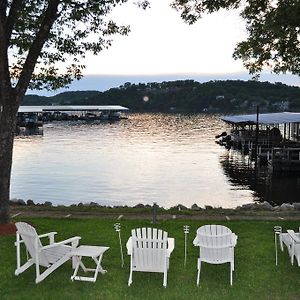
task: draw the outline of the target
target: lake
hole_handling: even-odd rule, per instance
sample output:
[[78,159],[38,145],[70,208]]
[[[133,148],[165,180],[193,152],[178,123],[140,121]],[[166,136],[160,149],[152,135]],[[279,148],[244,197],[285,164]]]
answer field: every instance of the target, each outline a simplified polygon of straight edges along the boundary
[[299,202],[300,186],[300,177],[277,177],[269,175],[264,168],[256,170],[249,158],[233,150],[229,151],[215,143],[215,135],[230,128],[216,115],[197,114],[193,115],[169,114],[135,113],[129,115],[129,119],[111,123],[55,122],[44,125],[44,136],[19,137],[15,139],[11,185],[11,198],[31,199],[36,203],[51,202],[55,205],[68,205],[82,203],[96,202],[102,205],[124,205],[133,206],[139,203],[148,204],[156,203],[167,208],[180,204],[190,207],[194,203],[202,207],[206,205],[217,207],[231,208],[250,202],[267,200],[273,204],[287,202]]

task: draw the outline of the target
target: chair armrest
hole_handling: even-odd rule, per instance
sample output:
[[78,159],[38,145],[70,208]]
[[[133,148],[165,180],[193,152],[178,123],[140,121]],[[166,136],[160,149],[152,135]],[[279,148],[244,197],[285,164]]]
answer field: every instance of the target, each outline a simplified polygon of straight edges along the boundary
[[232,236],[232,246],[234,246],[235,247],[237,243],[238,236],[237,235],[233,233]]
[[169,258],[171,254],[175,247],[175,239],[173,238],[168,238],[168,243],[167,254]]
[[193,241],[193,245],[195,246],[199,246],[199,242],[197,234]]
[[62,245],[68,244],[73,242],[78,241],[82,238],[78,236],[75,237],[73,237],[66,240],[64,240],[60,242],[56,242],[52,244],[42,247],[39,249],[42,250],[49,249],[57,246]]
[[49,232],[51,233],[42,234],[37,237],[41,238],[48,237],[49,239],[49,244],[53,244],[55,241],[55,237],[54,237],[57,232]]
[[57,232],[51,232],[49,233],[38,235],[39,238],[42,238],[50,236],[55,236],[53,235],[57,234]]
[[132,237],[130,237],[127,242],[126,245],[127,250],[127,254],[130,255],[132,254]]
[[294,241],[294,242],[299,243],[300,243],[300,238],[297,236],[296,235],[294,231],[295,230],[287,230],[287,232],[289,235]]

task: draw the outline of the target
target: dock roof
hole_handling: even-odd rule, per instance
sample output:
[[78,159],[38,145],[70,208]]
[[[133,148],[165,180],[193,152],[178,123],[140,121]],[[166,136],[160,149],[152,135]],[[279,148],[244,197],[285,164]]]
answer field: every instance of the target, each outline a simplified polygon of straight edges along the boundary
[[126,107],[125,107],[118,105],[109,105],[105,106],[20,106],[18,112],[23,113],[40,113],[45,112],[64,111],[115,111],[126,111],[130,110]]
[[[300,123],[300,113],[292,112],[280,112],[282,113],[277,113],[259,114],[258,123],[267,125],[276,124],[296,123]],[[241,115],[223,116],[220,118],[224,121],[232,124],[247,125],[251,125],[256,124],[257,115],[255,114],[250,114],[248,115]]]

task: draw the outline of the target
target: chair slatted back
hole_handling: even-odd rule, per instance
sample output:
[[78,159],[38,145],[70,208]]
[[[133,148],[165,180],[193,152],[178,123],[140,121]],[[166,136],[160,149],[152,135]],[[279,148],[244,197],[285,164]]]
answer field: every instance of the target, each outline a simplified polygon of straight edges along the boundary
[[133,264],[134,268],[138,270],[142,270],[151,272],[163,272],[167,257],[167,249],[168,233],[162,230],[154,228],[138,228],[132,230],[133,259]]
[[[23,240],[28,252],[32,258],[32,259],[36,260],[36,255],[35,242],[37,239],[37,243],[38,249],[42,247],[42,244],[34,227],[24,222],[17,222],[16,224],[17,232],[21,237],[22,241]],[[39,261],[40,265],[45,266],[45,267],[49,265],[49,262],[47,258],[43,252],[39,252]]]
[[228,228],[224,226],[220,225],[206,225],[198,228],[197,233],[198,241],[200,248],[201,257],[202,259],[212,263],[220,263],[225,262],[229,260],[231,255],[232,239],[232,235],[233,235],[232,231]]

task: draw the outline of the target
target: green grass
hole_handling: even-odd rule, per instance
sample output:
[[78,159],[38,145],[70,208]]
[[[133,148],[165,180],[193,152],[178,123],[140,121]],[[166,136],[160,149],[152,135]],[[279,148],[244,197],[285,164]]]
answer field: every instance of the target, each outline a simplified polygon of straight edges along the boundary
[[[282,225],[284,230],[298,228],[300,222],[292,221],[240,221],[218,222],[231,228],[238,236],[238,242],[235,251],[235,269],[232,287],[229,283],[229,264],[215,265],[204,264],[202,268],[200,286],[196,287],[196,263],[199,249],[191,245],[197,228],[202,225],[216,222],[171,220],[160,222],[156,227],[161,228],[169,232],[169,236],[175,237],[175,248],[170,259],[170,268],[168,274],[168,285],[166,289],[162,287],[163,274],[133,272],[133,283],[131,287],[126,286],[129,274],[129,258],[126,253],[125,245],[132,228],[153,225],[148,221],[139,221],[125,220],[121,222],[125,261],[125,268],[121,268],[120,253],[117,234],[113,227],[114,221],[91,219],[87,220],[32,218],[24,220],[36,226],[39,234],[57,230],[57,241],[76,235],[82,236],[81,244],[110,246],[109,251],[104,255],[103,266],[109,271],[104,275],[99,274],[96,283],[71,281],[72,270],[70,261],[55,271],[41,283],[35,284],[35,270],[33,266],[23,273],[16,277],[14,273],[16,263],[14,242],[15,236],[0,236],[0,299],[144,299],[280,299],[300,299],[300,268],[295,265],[291,266],[286,252],[279,252],[279,265],[275,267],[273,225]],[[188,237],[188,256],[186,269],[183,267],[184,253],[184,241],[183,228],[185,224],[190,225],[190,233]]]

